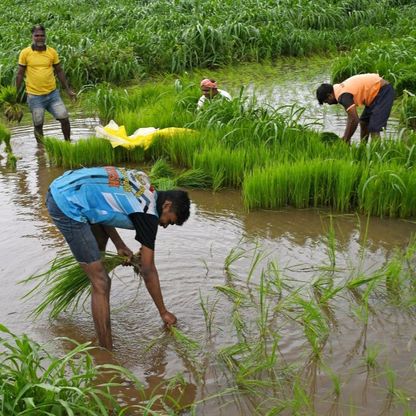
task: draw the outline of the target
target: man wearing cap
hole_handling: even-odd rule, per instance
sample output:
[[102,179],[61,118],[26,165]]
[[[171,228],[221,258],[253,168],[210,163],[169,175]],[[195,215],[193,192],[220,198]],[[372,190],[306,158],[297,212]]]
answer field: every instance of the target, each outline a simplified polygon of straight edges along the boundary
[[232,100],[230,94],[224,90],[218,89],[217,82],[212,79],[203,79],[200,84],[201,90],[203,94],[200,98],[197,104],[197,109],[201,109],[206,102],[213,99],[215,97],[222,97],[228,101]]
[[56,50],[46,45],[46,39],[45,28],[41,25],[36,25],[32,27],[32,45],[24,49],[20,52],[18,64],[19,64],[16,79],[16,88],[19,93],[24,77],[25,77],[27,100],[32,116],[35,137],[38,142],[42,140],[43,134],[44,113],[47,109],[60,123],[65,140],[70,140],[70,124],[67,110],[60,96],[59,91],[56,86],[55,74],[71,99],[75,99],[76,95],[74,91],[70,88],[65,76],[64,72],[60,64],[60,60]]
[[[326,103],[330,105],[341,104],[347,112],[347,125],[342,139],[349,144],[353,135],[357,128],[360,123],[361,135],[360,133],[361,141],[367,142],[369,134],[373,137],[379,137],[381,131],[386,127],[388,118],[389,118],[395,95],[394,89],[389,82],[385,80],[377,74],[372,73],[356,75],[351,77],[339,84],[321,84],[316,91],[316,96],[319,104]],[[358,115],[357,106],[365,106],[360,118]]]

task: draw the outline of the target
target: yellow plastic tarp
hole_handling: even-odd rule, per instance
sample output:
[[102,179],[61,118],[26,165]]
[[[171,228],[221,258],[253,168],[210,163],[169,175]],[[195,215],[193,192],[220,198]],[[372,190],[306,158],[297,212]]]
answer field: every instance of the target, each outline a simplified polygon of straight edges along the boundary
[[138,146],[143,147],[146,151],[156,136],[161,137],[169,138],[177,134],[188,132],[194,132],[194,130],[184,128],[172,127],[161,129],[157,129],[153,127],[141,128],[135,131],[132,135],[128,136],[124,126],[120,126],[112,120],[105,126],[98,126],[95,128],[97,137],[101,137],[110,140],[111,144],[113,148],[120,146],[127,148],[132,148]]

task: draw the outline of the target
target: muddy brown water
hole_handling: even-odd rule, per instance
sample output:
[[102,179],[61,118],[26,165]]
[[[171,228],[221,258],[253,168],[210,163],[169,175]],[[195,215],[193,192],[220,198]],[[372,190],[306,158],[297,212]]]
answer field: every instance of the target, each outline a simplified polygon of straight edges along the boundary
[[[317,274],[310,269],[328,263],[327,235],[330,213],[325,210],[294,210],[244,212],[239,192],[227,190],[214,194],[208,191],[191,190],[192,216],[183,227],[171,227],[159,230],[156,249],[156,259],[166,306],[178,316],[180,330],[190,338],[217,350],[236,341],[230,322],[231,304],[222,296],[216,308],[210,343],[204,344],[207,333],[199,295],[212,301],[219,297],[213,286],[225,284],[224,262],[231,249],[240,247],[248,251],[257,243],[270,259],[275,259],[292,281],[307,282]],[[12,147],[19,160],[15,171],[6,168],[4,159],[0,160],[0,243],[1,301],[0,322],[17,334],[25,333],[58,353],[69,348],[69,343],[55,337],[67,337],[83,342],[95,340],[93,325],[88,305],[51,322],[45,314],[36,320],[29,319],[29,313],[40,300],[40,295],[25,302],[21,298],[30,288],[17,283],[22,279],[45,268],[65,244],[49,218],[43,201],[49,184],[63,170],[49,167],[43,151],[36,144],[30,126],[13,128]],[[369,380],[363,361],[365,345],[379,346],[380,375],[390,366],[397,374],[397,385],[415,392],[414,361],[416,349],[414,345],[415,327],[414,317],[398,309],[385,309],[372,318],[366,327],[349,318],[347,302],[336,312],[337,330],[331,335],[326,362],[341,379],[341,396],[334,400],[331,379],[322,368],[309,367],[307,376],[318,414],[331,414],[335,409],[341,414],[369,415],[376,414],[402,414],[402,408],[388,407],[389,396],[386,381]],[[94,354],[98,362],[113,362],[125,366],[144,382],[148,392],[163,392],[168,379],[183,372],[185,385],[179,400],[184,404],[202,400],[226,388],[227,380],[216,363],[209,359],[200,365],[204,370],[202,376],[169,334],[165,332],[148,293],[129,268],[119,268],[113,284],[111,301],[113,333],[115,349],[112,355],[99,351]],[[367,232],[365,216],[334,214],[337,265],[342,268],[358,264],[362,247],[366,247],[362,265],[363,270],[376,270],[397,247],[405,246],[416,227],[413,221],[370,218]],[[287,362],[300,362],[304,353],[305,337],[289,325],[279,328],[280,352]],[[250,406],[227,399],[211,399],[198,407],[197,415],[251,415]],[[73,120],[72,128],[74,140],[91,135],[97,120]],[[251,261],[249,256],[232,265],[233,272],[245,280]],[[122,236],[132,249],[138,248],[132,232],[121,230]],[[58,125],[50,122],[45,129],[45,134],[61,137]],[[134,403],[135,395],[127,393],[130,401]],[[132,389],[127,385],[123,394]]]

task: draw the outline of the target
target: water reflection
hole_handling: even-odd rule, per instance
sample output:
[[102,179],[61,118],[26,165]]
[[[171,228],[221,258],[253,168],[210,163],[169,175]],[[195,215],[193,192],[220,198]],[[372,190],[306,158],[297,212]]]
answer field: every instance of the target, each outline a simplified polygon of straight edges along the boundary
[[[118,363],[130,369],[145,385],[146,395],[154,393],[169,394],[183,406],[214,394],[227,384],[219,367],[210,361],[210,351],[231,344],[233,335],[229,303],[224,298],[219,299],[214,286],[226,284],[228,277],[223,265],[231,250],[240,245],[249,255],[231,266],[238,276],[247,277],[254,245],[259,244],[279,265],[292,267],[294,278],[308,280],[299,270],[321,265],[328,261],[328,237],[331,213],[327,210],[304,210],[256,211],[247,213],[244,209],[239,191],[225,190],[215,194],[209,191],[191,190],[192,216],[184,227],[171,227],[159,233],[156,258],[166,302],[179,319],[181,331],[206,346],[206,353],[193,359],[184,353],[171,334],[165,332],[150,297],[128,268],[117,270],[118,278],[114,279],[111,299],[115,349],[112,355],[99,350],[93,353],[96,361]],[[24,304],[20,298],[30,289],[16,283],[21,279],[44,268],[65,244],[50,220],[44,205],[44,197],[50,182],[61,173],[62,169],[49,168],[42,149],[37,147],[30,127],[18,127],[13,131],[12,146],[19,159],[16,172],[0,167],[0,223],[2,231],[0,238],[0,266],[2,281],[0,321],[16,333],[24,332],[43,343],[57,336],[73,338],[80,342],[96,342],[88,303],[73,314],[63,314],[61,318],[51,323],[44,315],[34,322],[28,319],[29,312],[40,302],[40,296]],[[328,308],[326,315],[337,331],[325,347],[333,352],[329,364],[343,375],[351,365],[357,365],[368,345],[383,342],[386,356],[397,347],[406,361],[395,355],[391,364],[399,369],[412,360],[412,349],[405,350],[411,330],[409,320],[392,309],[370,310],[371,318],[368,325],[352,325],[348,308],[338,311]],[[397,246],[404,246],[416,229],[416,224],[407,221],[373,218],[333,213],[337,266],[343,268],[361,261],[360,256],[365,245],[365,268],[379,267]],[[280,328],[280,351],[287,361],[296,362],[302,357],[305,338],[290,325]],[[227,398],[219,398],[214,407],[209,404],[200,408],[204,415],[231,414],[251,414],[243,401],[227,405]],[[313,391],[328,392],[329,379],[312,362],[308,373]],[[206,324],[200,305],[201,297],[215,307],[215,320],[217,326],[206,340]],[[344,375],[351,381],[342,391],[352,397],[361,391],[366,375],[362,374]],[[74,120],[74,139],[90,136],[94,123]],[[131,404],[141,400],[129,385],[120,393],[120,399]],[[60,136],[60,124],[44,126],[47,134]],[[123,231],[122,236],[133,249],[137,245],[131,232]],[[352,291],[343,301],[347,304],[359,304]],[[172,388],[171,381],[180,372],[184,377]],[[57,350],[71,348],[63,341],[54,346]],[[328,403],[316,403],[317,409],[328,410]],[[336,402],[333,409],[341,409]]]

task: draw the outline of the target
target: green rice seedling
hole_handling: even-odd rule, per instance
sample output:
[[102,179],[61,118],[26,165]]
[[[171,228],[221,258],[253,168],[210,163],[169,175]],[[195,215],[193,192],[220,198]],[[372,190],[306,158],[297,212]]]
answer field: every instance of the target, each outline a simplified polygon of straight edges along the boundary
[[380,346],[376,345],[372,346],[371,345],[366,347],[365,356],[363,359],[368,369],[373,369],[377,367],[377,359],[379,355],[381,349]]
[[359,186],[359,207],[369,214],[383,216],[383,215],[394,216],[400,216],[401,210],[409,211],[409,207],[403,206],[403,200],[408,191],[407,187],[407,183],[409,179],[410,173],[401,167],[394,165],[384,165],[373,165],[372,169],[367,174],[362,176]]
[[164,158],[170,161],[177,166],[189,168],[193,166],[194,155],[199,152],[205,141],[200,135],[191,131],[187,131],[176,134],[169,138],[156,135],[150,146],[146,151],[146,158],[151,159]]
[[177,342],[178,342],[188,350],[193,351],[202,349],[201,348],[201,347],[197,341],[193,340],[184,334],[181,330],[174,326],[171,326],[169,329],[172,334]]
[[248,298],[246,294],[243,293],[243,292],[229,286],[225,286],[217,285],[213,287],[219,292],[223,294],[232,302],[236,304],[241,305],[248,302]]
[[321,135],[321,140],[325,143],[332,143],[336,142],[340,140],[340,138],[337,134],[330,132],[322,132]]
[[240,247],[235,247],[230,250],[224,261],[224,269],[228,280],[232,280],[236,276],[234,272],[232,272],[231,268],[232,264],[244,257],[245,257],[246,251]]
[[327,321],[321,313],[320,307],[312,301],[298,296],[294,299],[299,312],[297,318],[303,327],[305,335],[314,353],[315,357],[320,357],[329,335],[329,327]]
[[[114,156],[114,163],[118,164],[123,163],[135,163],[133,164],[142,163],[145,159],[145,153],[144,149],[140,146],[136,146],[128,149],[121,146],[117,146],[119,147],[113,148]],[[105,151],[109,153],[111,151],[105,147]],[[107,157],[110,158],[109,154]]]
[[170,190],[176,188],[176,183],[174,179],[172,178],[158,178],[152,180],[152,183],[156,188],[157,189],[161,191],[165,191]]
[[15,121],[20,122],[23,116],[23,109],[22,105],[18,101],[18,95],[15,87],[10,85],[11,86],[0,87],[0,107],[3,111],[4,115],[8,121]]
[[[95,366],[92,357],[88,352],[93,348],[88,344],[78,344],[73,341],[74,347],[71,351],[61,357],[53,356],[41,345],[29,339],[26,335],[18,336],[12,333],[4,326],[0,324],[0,330],[3,334],[0,338],[1,349],[0,356],[0,381],[2,393],[0,397],[0,407],[2,414],[7,415],[39,414],[68,415],[82,414],[89,415],[108,415],[110,411],[119,414],[122,408],[111,393],[111,388],[121,384],[115,381],[122,373],[124,377],[128,372],[120,367],[107,365]],[[107,373],[111,376],[110,381],[99,383],[97,379],[102,373]]]
[[74,168],[107,165],[112,165],[122,163],[137,163],[143,161],[144,157],[144,152],[142,148],[135,148],[131,150],[125,149],[120,147],[113,149],[110,142],[108,140],[92,137],[87,139],[83,139],[73,143],[53,138],[44,138],[43,141],[48,158],[52,165],[68,168]]
[[62,148],[61,141],[55,138],[48,137],[44,137],[42,140],[49,162],[52,166],[62,166]]
[[4,143],[6,152],[11,152],[12,150],[10,142],[11,138],[11,133],[9,129],[4,125],[1,122],[0,124],[0,144]]
[[200,304],[203,314],[206,327],[208,334],[210,335],[212,331],[212,327],[215,315],[216,310],[216,306],[219,300],[220,299],[216,299],[210,306],[209,302],[209,298],[208,296],[204,299],[200,290],[199,289],[199,294]]
[[[36,285],[23,298],[32,297],[46,287],[47,291],[43,301],[35,308],[32,314],[36,317],[43,313],[46,309],[51,308],[49,314],[50,318],[56,318],[61,313],[69,309],[75,310],[77,306],[85,301],[90,292],[90,283],[88,278],[71,253],[64,252],[51,262],[48,270],[39,274],[31,276],[21,281],[21,283],[33,283]],[[111,253],[105,253],[104,262],[105,267],[108,272],[112,271],[116,267],[124,262],[125,258],[119,256]],[[132,263],[139,271],[139,260],[133,260]]]
[[398,302],[400,302],[400,300],[402,289],[402,282],[401,280],[403,263],[403,259],[396,253],[395,257],[389,261],[385,268],[386,283],[385,283],[387,292],[391,300]]
[[90,97],[86,104],[90,111],[94,113],[98,113],[99,118],[103,124],[107,124],[110,120],[115,119],[117,109],[121,106],[124,106],[127,100],[127,91],[122,89],[122,91],[114,89],[108,84],[103,84],[96,87],[95,95],[92,97]]
[[334,372],[331,368],[325,365],[323,367],[326,374],[330,379],[332,381],[333,387],[333,393],[336,398],[339,398],[341,394],[341,389],[342,385],[340,376]]
[[218,146],[203,149],[200,153],[194,155],[194,160],[193,167],[197,169],[201,169],[213,178],[213,185],[217,185],[218,189],[218,185],[216,176],[217,172],[223,172],[223,185],[234,187],[238,187],[242,184],[244,176],[244,166],[245,154],[244,150],[236,150],[232,151],[224,148],[224,147],[217,145]]
[[207,173],[200,169],[190,169],[181,172],[175,179],[176,184],[180,187],[203,188],[208,188],[212,187],[213,182],[211,177]]
[[329,258],[332,271],[334,271],[336,264],[336,243],[335,232],[333,223],[333,219],[332,215],[330,215],[329,220],[329,225],[326,245],[328,257]]
[[17,164],[17,158],[12,152],[8,152],[7,155],[7,159],[6,163],[7,167],[12,168],[10,169],[15,169]]
[[174,177],[174,171],[171,166],[169,166],[167,162],[163,159],[158,159],[152,166],[150,172],[149,171],[149,176],[152,180],[158,178],[170,178]]
[[401,102],[400,113],[400,122],[406,127],[416,130],[416,95],[406,90],[403,93],[403,97]]

